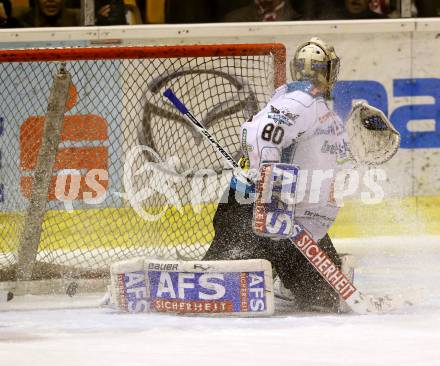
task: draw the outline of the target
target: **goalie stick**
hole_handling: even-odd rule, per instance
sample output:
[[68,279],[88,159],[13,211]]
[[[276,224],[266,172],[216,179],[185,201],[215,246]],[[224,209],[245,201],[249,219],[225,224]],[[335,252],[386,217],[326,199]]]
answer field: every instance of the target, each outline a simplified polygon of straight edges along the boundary
[[[377,313],[383,313],[393,310],[399,306],[388,296],[376,297],[361,293],[345,275],[341,271],[318,245],[309,233],[300,225],[295,223],[292,236],[289,238],[295,247],[300,251],[323,278],[346,303],[351,308],[353,312],[360,314]],[[239,166],[228,152],[226,152],[223,148],[198,120],[175,95],[171,89],[166,89],[163,95],[168,98],[171,102],[186,118],[210,143],[226,160],[231,167],[238,173],[247,180],[250,181],[249,177],[241,170]]]
[[240,176],[250,183],[252,183],[252,181],[242,170],[238,164],[234,159],[215,139],[208,131],[203,125],[186,107],[176,96],[171,89],[168,89],[162,94],[169,99],[172,103],[192,124],[210,143],[215,149],[218,152],[222,155],[233,170],[236,174],[240,174]]

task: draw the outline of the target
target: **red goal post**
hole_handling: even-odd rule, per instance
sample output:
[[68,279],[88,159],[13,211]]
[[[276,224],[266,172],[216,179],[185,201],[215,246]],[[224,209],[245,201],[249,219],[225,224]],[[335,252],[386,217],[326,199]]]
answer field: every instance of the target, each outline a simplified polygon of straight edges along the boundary
[[93,276],[105,272],[112,261],[143,255],[166,258],[200,259],[212,239],[212,218],[218,201],[230,175],[222,160],[174,110],[161,94],[169,86],[202,121],[219,142],[238,158],[240,152],[239,125],[265,104],[275,88],[286,81],[286,50],[282,44],[230,44],[213,45],[145,46],[0,50],[0,81],[3,88],[0,103],[0,209],[0,281],[15,280],[20,253],[29,253],[28,240],[23,239],[27,223],[36,216],[30,204],[35,194],[34,177],[42,144],[47,144],[44,130],[53,75],[63,66],[71,76],[71,83],[52,168],[47,173],[50,177],[47,190],[36,206],[44,210],[40,233],[31,230],[27,237],[33,237],[38,244],[33,259],[31,279],[58,278],[65,276]]
[[267,44],[233,44],[211,45],[187,45],[165,46],[137,46],[115,47],[64,48],[30,49],[0,50],[0,62],[31,62],[97,60],[126,59],[135,59],[144,58],[148,59],[169,58],[198,57],[211,57],[216,56],[221,57],[260,56],[272,54],[274,61],[274,68],[277,69],[275,85],[282,85],[286,79],[285,67],[286,59],[286,50],[284,44],[271,43]]

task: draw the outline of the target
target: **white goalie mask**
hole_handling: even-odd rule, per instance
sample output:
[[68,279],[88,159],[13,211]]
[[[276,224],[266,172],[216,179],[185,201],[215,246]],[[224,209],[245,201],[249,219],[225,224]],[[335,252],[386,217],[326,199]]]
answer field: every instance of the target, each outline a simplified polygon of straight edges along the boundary
[[398,150],[400,143],[400,135],[382,111],[363,102],[357,102],[354,106],[350,115],[347,121],[346,129],[349,140],[350,152],[354,160],[359,164],[372,165],[378,165],[386,162],[392,158]]
[[328,45],[319,38],[314,37],[298,47],[293,58],[290,63],[290,68],[292,80],[297,81],[310,81],[320,89],[325,94],[326,98],[330,98],[332,88],[337,79],[340,61],[333,47]]

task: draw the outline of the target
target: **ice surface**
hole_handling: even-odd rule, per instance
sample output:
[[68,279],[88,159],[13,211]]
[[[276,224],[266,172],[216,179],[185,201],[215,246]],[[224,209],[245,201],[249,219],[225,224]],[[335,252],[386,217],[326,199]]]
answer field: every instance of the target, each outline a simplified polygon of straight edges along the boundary
[[59,365],[91,366],[108,365],[192,365],[196,364],[217,365],[381,365],[440,365],[440,237],[415,237],[410,238],[380,238],[337,241],[338,250],[353,253],[358,258],[356,285],[364,292],[379,294],[387,293],[413,301],[413,305],[386,315],[354,315],[302,314],[294,313],[288,303],[278,300],[276,315],[270,318],[226,318],[190,317],[154,314],[120,314],[108,309],[95,308],[101,294],[66,296],[22,296],[7,304],[0,304],[0,365],[42,365],[46,366]]

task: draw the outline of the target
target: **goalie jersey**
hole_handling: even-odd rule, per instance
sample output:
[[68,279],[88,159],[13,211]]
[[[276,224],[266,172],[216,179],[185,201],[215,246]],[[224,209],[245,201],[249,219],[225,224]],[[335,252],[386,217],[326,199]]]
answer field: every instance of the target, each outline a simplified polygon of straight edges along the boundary
[[351,167],[346,134],[343,122],[334,112],[329,109],[324,98],[312,84],[307,82],[293,82],[282,86],[276,90],[267,106],[241,127],[241,144],[244,155],[249,159],[251,169],[259,170],[260,164],[264,162],[281,162],[296,165],[300,170],[296,191],[295,220],[307,228],[317,241],[324,236],[335,219],[339,209],[334,190],[336,177],[341,170]]

